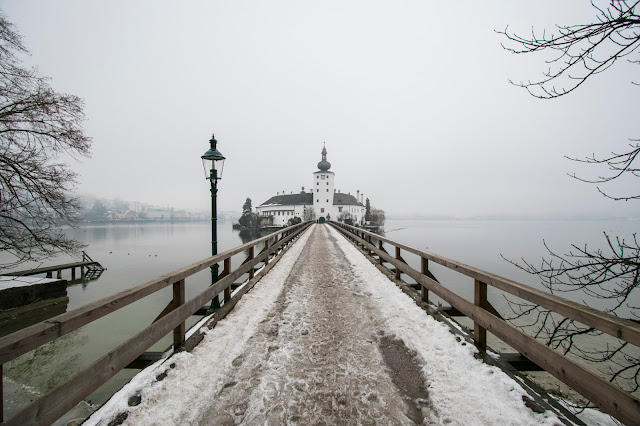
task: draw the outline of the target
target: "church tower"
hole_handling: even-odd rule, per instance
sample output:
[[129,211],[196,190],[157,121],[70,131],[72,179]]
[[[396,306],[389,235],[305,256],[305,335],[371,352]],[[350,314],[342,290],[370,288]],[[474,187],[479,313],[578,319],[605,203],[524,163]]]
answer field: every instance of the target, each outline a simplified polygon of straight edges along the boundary
[[321,218],[335,220],[337,220],[337,213],[334,212],[333,204],[334,196],[334,173],[329,170],[331,165],[327,160],[327,151],[325,146],[321,152],[322,158],[317,166],[319,170],[313,173],[313,182],[312,186],[313,200],[313,206],[317,219],[321,220]]

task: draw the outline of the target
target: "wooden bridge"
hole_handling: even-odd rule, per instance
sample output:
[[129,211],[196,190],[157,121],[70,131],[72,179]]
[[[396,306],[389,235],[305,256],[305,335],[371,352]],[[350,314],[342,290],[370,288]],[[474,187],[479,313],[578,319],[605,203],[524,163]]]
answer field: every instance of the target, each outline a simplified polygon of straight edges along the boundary
[[[598,406],[602,410],[626,424],[637,424],[640,420],[640,400],[522,332],[504,320],[487,299],[489,288],[495,288],[550,310],[563,317],[572,319],[636,346],[640,346],[640,327],[636,324],[446,258],[401,244],[362,229],[332,222],[318,227],[332,226],[348,239],[419,306],[433,316],[449,323],[445,310],[429,302],[431,292],[451,305],[448,312],[466,316],[474,322],[473,339],[487,363],[501,365],[510,375],[517,374],[512,365],[544,369]],[[240,299],[260,281],[305,232],[311,224],[303,223],[274,233],[88,305],[55,317],[0,339],[0,366],[23,354],[169,286],[173,286],[173,298],[155,322],[52,391],[32,403],[2,424],[50,424],[76,405],[121,370],[142,357],[148,356],[145,351],[167,334],[173,332],[173,346],[176,351],[192,348],[204,337],[200,332],[186,340],[185,320],[208,304],[215,295],[223,294],[225,304],[210,320],[208,327],[212,328],[232,311]],[[473,279],[474,301],[468,301],[439,282],[429,269],[431,261]],[[185,284],[189,277],[218,263],[224,266],[219,281],[190,300],[185,300]],[[487,356],[487,330],[518,352],[498,358]],[[420,269],[412,268],[403,257],[418,256]],[[231,270],[232,256],[240,256],[245,260],[237,269]],[[232,286],[243,276],[249,280],[232,294]],[[546,409],[551,409],[554,401],[536,401]],[[452,323],[453,331],[461,329]],[[298,266],[304,270],[304,263]]]

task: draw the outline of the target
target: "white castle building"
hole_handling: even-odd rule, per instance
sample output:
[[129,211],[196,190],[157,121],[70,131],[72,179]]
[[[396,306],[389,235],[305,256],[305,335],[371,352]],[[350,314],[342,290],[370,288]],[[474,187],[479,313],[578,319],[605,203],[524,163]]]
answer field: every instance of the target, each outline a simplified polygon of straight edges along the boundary
[[312,210],[315,214],[315,218],[321,222],[328,220],[337,220],[348,218],[355,223],[363,224],[365,215],[364,196],[358,189],[356,196],[339,192],[335,188],[335,173],[329,170],[332,166],[327,160],[327,152],[325,146],[321,152],[322,159],[317,166],[319,170],[313,173],[313,181],[310,192],[305,192],[303,188],[299,194],[278,194],[256,207],[256,213],[262,217],[273,216],[273,226],[285,226],[290,218],[298,217],[303,220],[308,219]]

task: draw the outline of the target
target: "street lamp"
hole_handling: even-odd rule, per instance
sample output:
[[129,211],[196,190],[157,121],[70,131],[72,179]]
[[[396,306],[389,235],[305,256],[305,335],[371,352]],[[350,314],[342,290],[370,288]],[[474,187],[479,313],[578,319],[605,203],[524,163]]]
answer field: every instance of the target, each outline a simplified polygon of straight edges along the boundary
[[[212,215],[212,256],[217,255],[217,181],[221,180],[225,157],[216,149],[217,142],[213,134],[210,140],[210,149],[206,151],[202,157],[202,160],[206,179],[210,180],[211,185]],[[218,279],[218,270],[219,266],[216,262],[211,268],[211,285],[215,284]],[[217,294],[212,301],[210,310],[212,310],[220,308],[220,302]],[[216,166],[216,161],[222,161],[222,167],[220,177],[218,177]],[[207,177],[207,168],[209,172]]]

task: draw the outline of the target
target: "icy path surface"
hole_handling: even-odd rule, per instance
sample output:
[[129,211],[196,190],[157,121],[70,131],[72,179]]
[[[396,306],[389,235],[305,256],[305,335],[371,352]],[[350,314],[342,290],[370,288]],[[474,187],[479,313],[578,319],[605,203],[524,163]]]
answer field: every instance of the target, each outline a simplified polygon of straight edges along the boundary
[[[98,424],[108,424],[113,415],[128,411],[127,424],[434,424],[468,425],[491,424],[559,424],[556,416],[534,413],[523,404],[524,389],[498,369],[484,364],[474,358],[475,348],[456,339],[445,326],[432,319],[418,307],[329,225],[313,225],[251,292],[247,293],[229,316],[215,327],[192,353],[180,353],[153,373],[133,382],[103,408]],[[141,395],[141,403],[134,407],[127,407],[127,399],[137,393]],[[165,371],[164,379],[156,382],[156,377]]]

